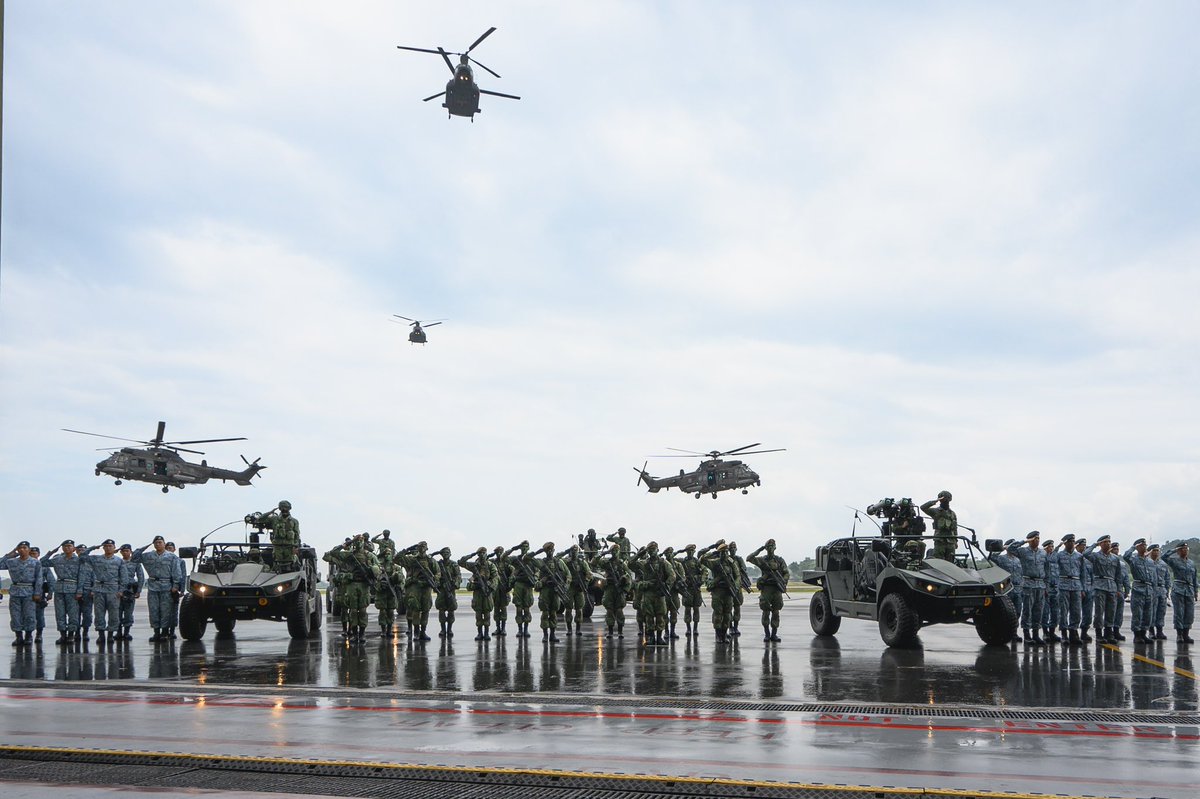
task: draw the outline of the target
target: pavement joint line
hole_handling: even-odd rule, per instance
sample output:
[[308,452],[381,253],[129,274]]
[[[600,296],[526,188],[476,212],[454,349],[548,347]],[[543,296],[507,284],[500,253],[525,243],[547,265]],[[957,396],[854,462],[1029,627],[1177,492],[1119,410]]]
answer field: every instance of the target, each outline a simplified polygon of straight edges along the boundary
[[[1152,659],[1131,651],[1130,655],[1136,660],[1155,666],[1164,670],[1171,671],[1178,675],[1195,680],[1200,680],[1196,674],[1190,671],[1174,666],[1168,666],[1166,663]],[[1104,647],[1117,652],[1124,652],[1119,646],[1111,644],[1103,644]]]
[[530,776],[558,779],[603,780],[662,783],[681,783],[716,787],[852,793],[891,794],[927,797],[978,797],[982,799],[1102,799],[1091,795],[1043,794],[946,788],[911,788],[895,786],[871,786],[839,784],[744,780],[730,778],[674,777],[664,775],[597,772],[488,766],[480,767],[404,764],[373,761],[328,760],[312,758],[289,758],[127,750],[85,749],[68,747],[27,746],[0,744],[0,754],[84,756],[116,758],[158,758],[211,763],[242,763],[284,766],[315,766],[337,768],[360,768],[398,773],[422,771],[461,775]]

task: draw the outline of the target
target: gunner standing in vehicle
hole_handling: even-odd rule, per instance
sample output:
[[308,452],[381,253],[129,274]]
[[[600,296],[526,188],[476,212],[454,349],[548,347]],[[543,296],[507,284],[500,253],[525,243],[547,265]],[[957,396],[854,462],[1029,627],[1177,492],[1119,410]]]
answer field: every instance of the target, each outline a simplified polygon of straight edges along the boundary
[[286,500],[281,500],[278,506],[278,514],[268,515],[272,525],[270,538],[273,549],[273,562],[275,572],[280,573],[297,570],[295,549],[300,543],[300,533],[298,520],[291,515],[292,504]]
[[955,552],[957,548],[957,537],[958,533],[956,513],[950,508],[952,493],[944,490],[939,492],[936,499],[928,501],[920,506],[921,511],[930,516],[933,522],[934,534],[934,544],[932,557],[953,562]]

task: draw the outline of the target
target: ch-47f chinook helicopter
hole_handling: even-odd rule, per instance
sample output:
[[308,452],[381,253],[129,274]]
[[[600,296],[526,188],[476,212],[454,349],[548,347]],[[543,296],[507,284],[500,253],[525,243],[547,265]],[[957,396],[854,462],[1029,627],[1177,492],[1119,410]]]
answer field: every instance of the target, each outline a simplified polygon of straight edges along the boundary
[[787,451],[783,449],[752,450],[761,444],[755,443],[724,452],[716,451],[702,453],[672,448],[668,449],[687,454],[655,456],[653,457],[704,457],[698,468],[690,472],[681,469],[677,476],[657,478],[648,474],[644,464],[641,469],[634,467],[639,472],[638,485],[644,482],[651,493],[656,493],[665,488],[677,487],[683,493],[692,493],[697,498],[708,492],[715,499],[720,491],[741,489],[743,494],[748,494],[748,487],[761,485],[760,476],[741,460],[723,460],[723,456]]
[[[456,115],[470,118],[473,123],[473,116],[480,112],[479,99],[481,94],[519,100],[519,96],[484,90],[475,84],[471,62],[500,79],[500,75],[471,57],[469,53],[493,32],[497,29],[492,26],[462,53],[448,53],[444,48],[431,49],[402,46],[396,46],[400,49],[441,55],[453,76],[443,92],[423,98],[425,102],[445,95],[445,100],[442,105],[448,112],[448,116]],[[449,59],[449,55],[459,55],[459,63],[456,68]]]
[[[414,344],[419,343],[424,345],[427,341],[427,336],[424,328],[438,325],[448,320],[443,319],[439,320],[433,320],[424,322],[393,314],[395,318],[407,321],[412,329],[408,335],[409,342]],[[398,324],[403,324],[403,322],[398,322]]]
[[125,479],[161,485],[163,493],[167,493],[170,487],[183,488],[187,485],[207,483],[210,479],[230,480],[239,485],[251,485],[251,481],[265,466],[259,465],[260,457],[251,462],[241,457],[247,468],[239,471],[210,467],[204,459],[198,465],[187,461],[178,454],[184,452],[203,455],[203,452],[184,448],[179,445],[247,440],[243,437],[182,441],[164,441],[165,422],[159,421],[155,437],[150,440],[136,440],[68,429],[63,431],[147,445],[145,449],[132,447],[102,448],[103,450],[116,449],[109,457],[95,465],[95,476],[105,474],[115,478],[115,484],[120,486]]

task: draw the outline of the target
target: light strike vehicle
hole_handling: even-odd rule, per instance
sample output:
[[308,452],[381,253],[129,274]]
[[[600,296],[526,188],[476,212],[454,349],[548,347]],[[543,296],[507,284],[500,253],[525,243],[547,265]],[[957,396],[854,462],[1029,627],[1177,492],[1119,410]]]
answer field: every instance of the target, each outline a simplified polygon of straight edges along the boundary
[[641,469],[633,468],[639,472],[638,485],[645,484],[651,493],[674,487],[685,493],[693,493],[696,499],[707,493],[715,499],[720,491],[739,489],[746,495],[750,486],[761,486],[760,476],[741,460],[724,460],[723,456],[754,454],[785,451],[784,449],[752,450],[761,444],[755,443],[724,452],[714,451],[702,453],[671,449],[690,454],[655,456],[656,457],[700,457],[705,458],[697,468],[690,472],[681,469],[678,475],[667,477],[654,477],[647,472],[645,462]]
[[[1018,620],[1009,595],[1013,587],[1010,574],[987,559],[972,539],[959,536],[953,561],[925,555],[934,542],[933,536],[911,535],[894,537],[858,536],[834,540],[816,551],[816,569],[804,571],[802,581],[818,588],[810,603],[810,623],[817,636],[832,636],[838,631],[843,617],[877,621],[882,641],[891,647],[906,648],[916,646],[921,627],[944,623],[971,623],[982,641],[989,645],[1006,645],[1015,637]],[[985,541],[987,552],[1002,552],[1003,544],[997,538]]]

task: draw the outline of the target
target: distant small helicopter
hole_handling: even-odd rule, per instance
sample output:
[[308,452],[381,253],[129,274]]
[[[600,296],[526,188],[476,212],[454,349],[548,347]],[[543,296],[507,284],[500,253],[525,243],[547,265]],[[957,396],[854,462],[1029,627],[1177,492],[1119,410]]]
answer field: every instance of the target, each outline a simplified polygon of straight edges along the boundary
[[761,486],[760,476],[740,460],[722,460],[723,456],[753,454],[786,451],[786,449],[752,450],[761,444],[755,443],[724,452],[716,451],[705,453],[669,448],[685,455],[666,455],[653,457],[700,457],[705,458],[696,470],[687,473],[682,468],[677,476],[658,478],[650,476],[644,466],[640,469],[633,467],[639,472],[638,485],[645,483],[651,493],[656,493],[665,488],[675,487],[685,493],[693,493],[696,498],[708,492],[715,499],[720,491],[739,489],[746,495],[750,486]]
[[417,343],[424,344],[428,341],[424,328],[438,325],[449,320],[435,320],[423,322],[394,314],[392,315],[398,319],[404,320],[409,323],[412,329],[408,336],[410,343]]
[[[492,26],[462,53],[448,53],[444,48],[431,49],[402,46],[396,46],[400,49],[437,54],[441,55],[453,75],[443,92],[424,98],[424,102],[443,96],[447,99],[441,105],[448,110],[448,116],[455,115],[471,118],[472,123],[474,114],[480,113],[479,100],[481,94],[520,100],[519,96],[484,90],[476,85],[469,61],[500,79],[500,75],[471,57],[469,53],[493,32],[497,29]],[[449,59],[448,55],[459,55],[459,63],[456,68]]]
[[178,453],[205,454],[198,451],[184,448],[179,445],[247,440],[243,437],[184,441],[164,441],[165,422],[159,420],[155,438],[146,441],[123,438],[63,428],[68,432],[125,441],[147,445],[148,449],[127,447],[103,449],[119,449],[106,459],[96,464],[95,473],[99,477],[102,473],[116,478],[115,485],[121,485],[123,479],[162,485],[162,492],[167,493],[170,487],[182,488],[190,484],[202,484],[211,479],[231,480],[240,485],[251,485],[251,481],[265,466],[259,465],[260,457],[251,462],[240,456],[248,468],[238,471],[210,467],[203,459],[199,465],[186,461]]

